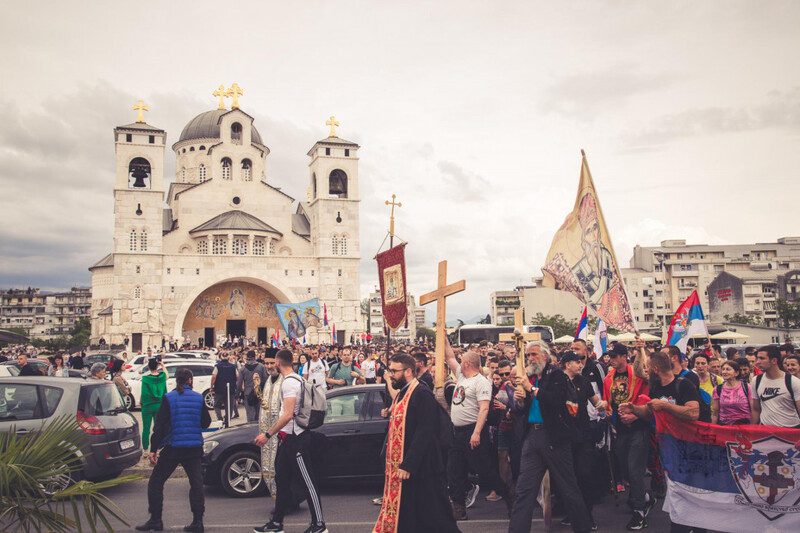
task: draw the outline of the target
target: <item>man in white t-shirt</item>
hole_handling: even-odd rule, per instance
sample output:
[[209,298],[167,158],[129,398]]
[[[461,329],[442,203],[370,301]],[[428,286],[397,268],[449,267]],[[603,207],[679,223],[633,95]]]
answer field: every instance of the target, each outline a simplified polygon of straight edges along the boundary
[[756,357],[756,366],[762,370],[763,374],[757,376],[753,382],[751,398],[751,413],[752,423],[779,427],[800,428],[800,379],[785,373],[780,368],[781,353],[778,347],[774,345],[768,345],[758,349]]
[[329,367],[327,361],[320,359],[318,350],[311,350],[311,357],[304,366],[303,373],[303,378],[310,381],[315,384],[325,385]]
[[492,393],[492,383],[480,372],[482,368],[480,354],[474,350],[463,353],[460,364],[448,342],[445,346],[445,358],[450,370],[455,374],[457,380],[451,407],[451,418],[454,428],[453,444],[449,452],[447,465],[448,485],[455,520],[467,520],[466,509],[474,500],[474,494],[470,495],[471,502],[465,501],[469,485],[468,475],[471,470],[480,476],[480,484],[489,490],[493,490],[504,499],[509,509],[512,504],[507,486],[501,479],[497,470],[493,466],[487,420]]
[[281,387],[281,414],[272,427],[256,437],[255,444],[262,447],[271,438],[279,438],[277,432],[285,435],[279,444],[275,460],[276,499],[271,520],[264,525],[253,528],[254,533],[272,533],[283,532],[283,520],[286,513],[294,504],[292,489],[293,480],[299,480],[305,490],[311,516],[311,527],[305,531],[312,533],[328,533],[323,518],[320,500],[315,485],[316,476],[312,468],[311,453],[311,431],[306,431],[295,423],[294,418],[299,412],[303,385],[300,376],[293,371],[293,355],[290,350],[282,349],[276,353],[276,365],[284,378]]
[[362,361],[361,366],[361,371],[364,378],[367,384],[372,384],[376,383],[376,378],[377,364],[375,360],[371,357],[367,357]]

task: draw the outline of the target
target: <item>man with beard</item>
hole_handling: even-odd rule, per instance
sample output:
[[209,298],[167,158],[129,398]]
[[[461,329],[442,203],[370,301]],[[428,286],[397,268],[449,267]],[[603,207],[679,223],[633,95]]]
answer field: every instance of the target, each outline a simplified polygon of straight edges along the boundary
[[568,403],[577,404],[576,399],[570,400],[568,378],[564,372],[550,362],[550,350],[543,341],[531,341],[526,344],[526,355],[532,371],[530,379],[517,376],[515,381],[525,390],[516,390],[514,397],[523,407],[521,411],[528,421],[523,444],[520,472],[516,488],[516,495],[509,523],[509,533],[530,532],[534,507],[545,472],[549,471],[551,478],[558,490],[561,500],[568,511],[571,524],[575,532],[589,532],[592,528],[592,520],[579,490],[574,470],[571,443],[575,429],[575,422],[569,411]]
[[439,407],[431,391],[419,383],[415,376],[416,360],[407,354],[396,354],[391,358],[387,372],[394,389],[398,390],[390,410],[389,435],[387,441],[384,494],[379,517],[373,529],[373,533],[409,533],[425,531],[455,532],[459,530],[451,514],[447,495],[445,472],[439,441]]

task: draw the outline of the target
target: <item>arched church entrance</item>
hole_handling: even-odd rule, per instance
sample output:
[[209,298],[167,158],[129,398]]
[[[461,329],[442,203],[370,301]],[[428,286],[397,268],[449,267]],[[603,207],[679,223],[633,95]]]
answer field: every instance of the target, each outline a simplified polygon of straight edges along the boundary
[[182,336],[204,346],[214,346],[224,337],[245,337],[250,340],[266,344],[275,331],[281,327],[274,305],[281,302],[264,287],[245,281],[227,281],[210,286],[202,292],[192,301],[183,319]]

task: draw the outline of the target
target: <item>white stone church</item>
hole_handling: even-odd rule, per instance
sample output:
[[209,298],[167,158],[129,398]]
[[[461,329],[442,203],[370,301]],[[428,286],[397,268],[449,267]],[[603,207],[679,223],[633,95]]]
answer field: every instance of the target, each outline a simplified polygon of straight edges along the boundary
[[[234,95],[232,109],[228,110],[220,97],[219,109],[203,112],[189,121],[172,147],[176,157],[175,177],[168,185],[165,179],[164,158],[167,140],[166,131],[145,122],[140,109],[137,122],[115,128],[114,239],[112,252],[92,266],[92,343],[124,344],[134,352],[177,339],[211,346],[223,335],[242,335],[265,342],[281,327],[273,304],[304,301],[317,296],[327,307],[329,320],[335,324],[338,343],[348,343],[352,334],[361,332],[359,285],[359,210],[358,145],[336,136],[337,121],[331,116],[329,137],[313,143],[308,153],[309,192],[307,201],[297,201],[269,183],[268,158],[270,151],[250,115],[238,108],[238,96]],[[319,340],[326,340],[324,328],[318,330]]]

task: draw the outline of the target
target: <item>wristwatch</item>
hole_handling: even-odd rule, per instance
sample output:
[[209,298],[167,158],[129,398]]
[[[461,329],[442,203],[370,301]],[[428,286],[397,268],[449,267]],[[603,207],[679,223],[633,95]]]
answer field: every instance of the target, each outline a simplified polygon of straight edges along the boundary
[[266,438],[268,440],[270,439],[272,435],[267,431],[266,430],[263,434]]

